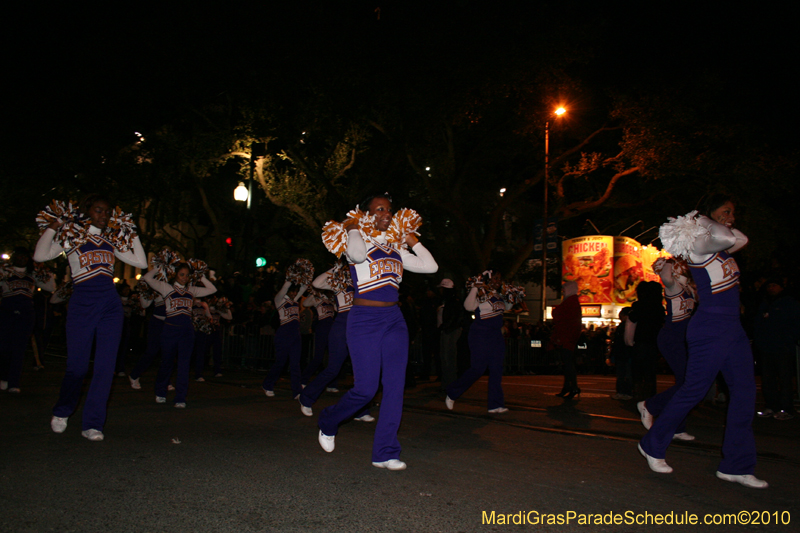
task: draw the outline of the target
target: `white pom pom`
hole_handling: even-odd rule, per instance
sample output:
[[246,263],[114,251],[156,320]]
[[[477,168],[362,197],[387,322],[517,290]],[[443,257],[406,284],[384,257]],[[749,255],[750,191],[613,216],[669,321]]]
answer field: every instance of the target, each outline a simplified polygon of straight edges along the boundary
[[686,258],[688,257],[693,248],[694,241],[698,238],[708,235],[709,230],[697,224],[697,211],[693,211],[677,218],[670,217],[668,222],[662,225],[659,230],[659,236],[665,250],[673,255]]

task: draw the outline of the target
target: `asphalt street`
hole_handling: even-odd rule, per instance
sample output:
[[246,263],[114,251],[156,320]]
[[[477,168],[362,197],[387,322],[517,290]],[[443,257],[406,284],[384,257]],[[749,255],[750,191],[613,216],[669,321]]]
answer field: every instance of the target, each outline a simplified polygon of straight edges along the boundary
[[[261,374],[227,371],[224,377],[190,384],[187,409],[154,403],[154,369],[142,377],[143,390],[132,390],[126,377],[116,377],[103,442],[90,442],[80,436],[80,406],[63,435],[51,432],[49,421],[64,368],[63,360],[51,359],[43,371],[25,370],[21,394],[0,393],[0,532],[163,532],[340,531],[457,532],[518,530],[545,531],[651,531],[656,516],[672,522],[656,529],[670,531],[797,531],[800,511],[795,485],[800,463],[800,420],[757,419],[754,423],[759,456],[756,474],[770,483],[768,490],[751,489],[716,479],[726,406],[704,402],[691,414],[687,428],[698,440],[671,446],[666,459],[676,472],[666,475],[651,472],[635,446],[644,433],[633,401],[611,400],[615,383],[610,376],[579,376],[582,397],[568,402],[553,396],[562,384],[557,376],[506,376],[503,382],[509,413],[491,416],[487,411],[485,377],[448,411],[438,383],[424,382],[407,391],[400,440],[408,470],[392,472],[371,466],[372,424],[353,421],[341,426],[334,452],[325,454],[317,442],[316,414],[343,394],[325,393],[314,407],[315,417],[304,417],[290,394],[286,378],[279,382],[275,398],[267,398],[260,389]],[[748,525],[703,525],[702,520],[734,520]],[[694,515],[702,523],[692,526],[675,524]],[[580,520],[613,522],[586,527]],[[668,387],[672,377],[662,376],[659,387]]]

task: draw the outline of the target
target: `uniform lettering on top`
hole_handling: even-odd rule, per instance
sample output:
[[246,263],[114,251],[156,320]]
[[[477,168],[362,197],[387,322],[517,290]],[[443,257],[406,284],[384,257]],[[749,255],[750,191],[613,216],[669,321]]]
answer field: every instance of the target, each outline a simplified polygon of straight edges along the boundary
[[24,290],[32,292],[34,288],[34,283],[28,280],[23,279],[21,280],[10,280],[7,284],[10,291]]
[[381,276],[385,274],[396,274],[402,276],[403,272],[403,268],[402,261],[389,257],[391,258],[384,258],[378,259],[370,263],[370,277],[373,278]]
[[193,298],[179,297],[177,298],[171,298],[165,302],[168,311],[173,311],[181,309],[190,309],[193,303]]
[[114,256],[113,252],[102,250],[97,250],[95,251],[79,252],[78,260],[80,268],[84,268],[99,264],[109,265],[114,263]]

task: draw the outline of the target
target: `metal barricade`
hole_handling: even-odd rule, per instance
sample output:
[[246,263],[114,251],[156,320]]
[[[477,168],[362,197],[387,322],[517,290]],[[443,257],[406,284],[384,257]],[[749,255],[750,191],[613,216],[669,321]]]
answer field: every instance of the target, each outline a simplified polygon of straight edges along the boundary
[[245,325],[235,324],[226,326],[223,331],[223,365],[229,368],[236,368],[263,371],[267,371],[275,361],[274,335],[265,333],[260,326],[249,324]]

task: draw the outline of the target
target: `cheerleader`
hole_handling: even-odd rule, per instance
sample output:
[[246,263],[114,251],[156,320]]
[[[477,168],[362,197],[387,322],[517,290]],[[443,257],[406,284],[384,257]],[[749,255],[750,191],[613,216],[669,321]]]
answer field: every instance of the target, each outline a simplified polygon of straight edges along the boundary
[[317,314],[317,321],[314,327],[314,357],[302,372],[301,379],[302,387],[305,387],[321,365],[328,345],[328,341],[331,328],[334,321],[335,307],[332,301],[320,293],[313,291],[310,295],[305,298],[301,304],[305,307],[315,307]]
[[157,280],[158,270],[150,270],[142,279],[163,297],[165,304],[166,317],[161,335],[161,348],[162,358],[155,385],[156,403],[165,403],[170,379],[176,357],[178,369],[175,390],[174,407],[185,408],[188,389],[189,375],[195,334],[192,322],[192,307],[194,298],[200,298],[215,293],[216,289],[204,274],[200,278],[201,286],[189,286],[192,268],[186,262],[176,266],[173,284]]
[[35,322],[34,295],[37,287],[52,293],[55,289],[54,276],[44,269],[42,276],[37,276],[28,268],[30,261],[30,253],[27,248],[19,247],[12,253],[10,266],[3,266],[0,272],[0,289],[2,296],[0,303],[0,390],[7,390],[11,393],[19,393],[25,349],[34,329]]
[[302,345],[299,326],[299,302],[300,298],[307,288],[307,284],[302,284],[298,287],[292,282],[291,273],[287,271],[287,279],[275,297],[274,302],[281,322],[274,339],[276,359],[272,367],[262,383],[262,388],[268,397],[274,397],[274,387],[284,368],[289,360],[291,388],[293,398],[298,399],[302,390],[300,364]]
[[[44,262],[55,258],[66,251],[74,285],[70,300],[66,326],[67,342],[67,366],[58,401],[54,407],[51,428],[55,433],[64,433],[68,418],[74,412],[79,401],[84,378],[87,375],[93,342],[95,347],[93,373],[86,401],[83,409],[82,436],[92,441],[102,441],[108,401],[122,329],[123,308],[113,282],[114,263],[117,258],[137,268],[146,268],[147,260],[139,239],[134,233],[130,243],[118,238],[117,231],[106,231],[112,218],[111,204],[100,195],[91,195],[82,202],[83,213],[88,217],[88,228],[75,222],[57,218],[49,223],[39,239],[33,259],[38,262]],[[115,224],[121,219],[115,211]]]
[[[665,391],[637,404],[643,425],[648,431],[652,425],[653,417],[658,417],[670,400],[683,384],[685,380],[687,358],[686,331],[694,308],[695,300],[681,263],[673,257],[667,260],[660,258],[653,266],[654,271],[659,275],[665,288],[665,296],[667,301],[666,320],[657,337],[658,348],[672,370],[675,377],[675,384]],[[685,418],[677,427],[673,439],[687,441],[695,440],[694,436],[685,432]],[[632,321],[629,326],[632,331],[625,329],[625,334],[632,341],[636,325]]]
[[502,386],[502,379],[505,350],[505,343],[501,329],[503,325],[503,313],[511,309],[514,304],[504,302],[499,292],[502,281],[501,275],[490,270],[483,273],[479,281],[474,282],[464,302],[464,307],[467,311],[474,312],[475,318],[470,327],[468,338],[471,356],[471,366],[461,377],[447,387],[446,406],[449,410],[453,409],[455,400],[460,397],[489,369],[488,396],[488,413],[499,414],[509,411],[504,405],[504,396]]
[[[387,240],[387,233],[393,220],[391,200],[387,193],[367,198],[358,208],[367,214],[359,219],[349,218],[342,228],[346,236],[346,253],[355,290],[354,304],[349,313],[347,325],[347,340],[354,371],[354,387],[343,396],[338,403],[323,410],[319,419],[319,443],[326,452],[332,452],[340,424],[360,412],[376,393],[380,381],[383,387],[380,415],[373,443],[372,466],[394,470],[404,470],[407,464],[399,460],[401,449],[397,436],[402,415],[404,380],[408,359],[408,331],[398,303],[398,291],[404,270],[422,273],[436,273],[438,266],[429,252],[412,233],[393,233],[394,242]],[[407,211],[420,222],[415,213]],[[405,218],[398,216],[395,221]]]
[[748,339],[741,325],[738,287],[740,273],[735,260],[729,255],[745,246],[748,238],[738,230],[732,228],[734,221],[734,205],[729,198],[715,194],[706,201],[705,217],[692,212],[660,227],[660,238],[668,252],[686,258],[692,273],[700,303],[687,328],[688,360],[684,384],[674,395],[639,444],[639,450],[653,471],[667,474],[673,470],[665,461],[666,451],[679,427],[691,409],[704,397],[720,371],[731,391],[722,450],[723,458],[716,473],[718,478],[753,488],[767,488],[769,483],[755,477],[756,449],[752,427],[756,393],[753,358]]
[[[301,412],[306,416],[313,416],[312,406],[318,399],[324,390],[330,390],[341,370],[342,366],[348,355],[347,338],[346,332],[349,313],[353,303],[353,297],[354,291],[348,266],[340,260],[333,268],[317,277],[312,284],[315,289],[332,291],[336,294],[337,313],[329,332],[326,345],[329,353],[328,364],[324,370],[302,390],[299,400],[301,407]],[[368,404],[357,414],[354,419],[363,422],[371,422],[375,420],[369,413]]]

